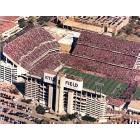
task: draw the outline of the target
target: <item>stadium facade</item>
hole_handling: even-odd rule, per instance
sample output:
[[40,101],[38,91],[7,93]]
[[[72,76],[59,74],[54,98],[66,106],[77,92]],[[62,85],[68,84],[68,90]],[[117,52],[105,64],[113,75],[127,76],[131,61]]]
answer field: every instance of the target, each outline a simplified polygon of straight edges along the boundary
[[10,82],[11,83],[17,80],[17,68],[7,63],[5,63],[2,61],[0,61],[0,81],[3,82]]
[[83,80],[71,75],[67,75],[61,72],[53,72],[49,70],[44,73],[43,79],[35,77],[36,76],[30,75],[22,75],[23,78],[24,76],[25,82],[25,97],[37,100],[45,107],[46,107],[50,110],[53,111],[58,114],[63,114],[67,113],[71,114],[77,112],[83,115],[89,115],[97,118],[101,118],[105,117],[106,113],[106,105],[107,107],[106,100],[106,96],[100,93],[89,89],[85,89],[83,86]]

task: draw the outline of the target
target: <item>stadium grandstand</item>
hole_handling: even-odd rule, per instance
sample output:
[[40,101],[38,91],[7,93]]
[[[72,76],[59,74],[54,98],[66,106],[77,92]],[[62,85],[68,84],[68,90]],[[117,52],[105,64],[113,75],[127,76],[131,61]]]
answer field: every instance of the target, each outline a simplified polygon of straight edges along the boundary
[[133,68],[135,67],[135,63],[139,54],[140,50],[140,45],[136,43],[127,41],[119,40],[115,38],[102,35],[92,32],[84,31],[81,35],[77,43],[77,45],[71,55],[68,59],[66,63],[67,65],[75,67],[77,69],[81,69],[93,72],[98,74],[106,77],[111,78],[125,82],[130,82],[133,78],[133,81],[137,73],[137,69]]
[[139,78],[139,67],[136,62],[139,57],[140,48],[140,44],[116,39],[116,38],[103,35],[100,35],[94,32],[84,31],[83,31],[80,36],[77,43],[76,47],[69,57],[68,57],[66,63],[65,61],[65,66],[69,66],[77,70],[83,71],[84,72],[90,74],[96,75],[103,78],[112,79],[119,81],[128,85],[128,86],[124,92],[122,92],[123,96],[121,97],[125,98],[130,99],[132,95],[139,95],[138,90],[137,88],[136,90],[136,86],[138,86],[140,82]]
[[[24,68],[30,72],[30,69],[32,72],[34,68],[37,64],[41,64],[43,66],[48,66],[44,64],[46,62],[50,63],[50,64],[48,68],[52,69],[57,67],[59,62],[58,63],[58,59],[59,60],[57,55],[59,55],[58,52],[58,44],[52,36],[42,28],[40,27],[36,27],[38,28],[32,29],[26,33],[16,38],[16,39],[9,43],[5,45],[3,54],[8,58],[13,60],[15,64],[17,64]],[[54,60],[54,64],[49,61],[53,62],[53,58]],[[55,60],[57,60],[57,61],[56,63]],[[42,70],[42,67],[38,67],[41,68]],[[37,71],[40,72],[40,71],[41,70]],[[19,51],[14,51],[17,50]],[[36,72],[35,74],[37,74]]]
[[25,97],[37,100],[46,108],[54,111],[59,114],[79,112],[81,114],[85,115],[89,115],[97,118],[101,118],[105,117],[107,104],[106,99],[107,96],[110,96],[114,98],[129,99],[129,100],[133,97],[139,98],[139,89],[140,81],[135,79],[140,79],[138,72],[139,72],[139,66],[137,63],[139,56],[140,48],[140,44],[121,40],[111,37],[95,33],[96,32],[85,31],[81,32],[81,34],[75,46],[73,46],[71,53],[62,53],[59,48],[59,44],[55,38],[45,29],[41,27],[35,27],[27,32],[19,36],[15,39],[4,46],[3,53],[3,60],[5,63],[9,63],[17,69],[17,83],[21,82],[25,84]]

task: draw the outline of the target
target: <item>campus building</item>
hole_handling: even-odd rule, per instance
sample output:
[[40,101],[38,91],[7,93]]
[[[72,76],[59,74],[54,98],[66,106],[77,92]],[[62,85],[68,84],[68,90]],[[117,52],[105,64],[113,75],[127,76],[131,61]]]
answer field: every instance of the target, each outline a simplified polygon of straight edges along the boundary
[[87,30],[96,32],[100,34],[104,34],[110,36],[117,35],[120,30],[129,23],[129,17],[123,16],[76,16],[64,17],[60,17],[59,15],[58,20],[59,21],[60,21],[64,28],[69,28],[72,30]]

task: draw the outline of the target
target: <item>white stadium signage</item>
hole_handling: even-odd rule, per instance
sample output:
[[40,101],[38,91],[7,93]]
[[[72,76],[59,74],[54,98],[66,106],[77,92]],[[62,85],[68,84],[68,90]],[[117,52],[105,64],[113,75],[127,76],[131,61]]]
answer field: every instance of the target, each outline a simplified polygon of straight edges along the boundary
[[51,84],[55,84],[56,82],[56,75],[51,74],[47,73],[44,73],[44,82],[50,83]]
[[77,81],[70,79],[65,78],[65,87],[68,88],[79,91],[81,91],[83,87],[83,81]]
[[[83,89],[83,81],[78,81],[66,78],[65,77],[64,86],[64,87],[75,90],[80,91]],[[44,82],[46,82],[52,84],[56,84],[56,75],[51,74],[47,73],[44,73]]]

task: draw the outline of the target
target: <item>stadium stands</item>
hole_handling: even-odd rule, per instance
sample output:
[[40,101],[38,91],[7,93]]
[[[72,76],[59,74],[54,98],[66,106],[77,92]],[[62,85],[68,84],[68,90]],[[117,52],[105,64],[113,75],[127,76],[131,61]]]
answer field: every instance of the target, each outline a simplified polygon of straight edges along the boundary
[[107,50],[116,52],[121,53],[128,55],[134,56],[138,57],[137,56],[140,51],[140,44],[133,42],[126,41],[118,39],[114,38],[116,37],[111,37],[103,35],[98,34],[94,32],[83,31],[81,34],[81,35],[78,41],[78,44],[82,44],[84,45],[98,47],[98,48]]
[[59,66],[60,66],[61,62],[60,61],[60,56],[58,52],[52,52],[54,53],[50,53],[48,54],[39,61],[39,63],[35,63],[30,70],[29,70],[31,74],[39,76],[43,76],[43,74],[46,68],[47,69],[53,70]]
[[[59,47],[59,45],[51,35],[44,29],[40,27],[35,27],[37,28],[32,29],[26,33],[20,36],[11,42],[7,44],[4,48],[4,53],[10,57],[16,62],[21,65],[21,66],[27,70],[31,71],[32,74],[38,75],[42,74],[43,70],[43,68],[46,69],[46,68],[53,69],[60,65],[59,59],[60,59],[58,51]],[[40,66],[39,67],[39,68],[36,67]],[[14,51],[17,50],[19,51]]]
[[21,65],[26,68],[31,68],[29,67],[33,64],[32,63],[38,60],[43,56],[44,56],[49,52],[55,50],[59,49],[58,48],[58,44],[55,42],[47,42],[49,43],[42,44],[35,49],[31,52],[21,58],[20,61]]
[[11,42],[7,44],[6,45],[4,48],[4,52],[15,61],[18,62],[19,62],[20,58],[28,53],[34,49],[42,43],[45,42],[50,41],[54,39],[49,33],[45,31],[46,30],[40,27],[36,27],[38,28],[35,28],[31,30],[20,36]]
[[139,55],[140,49],[140,44],[135,43],[116,39],[116,38],[106,36],[97,34],[93,32],[83,31],[80,36],[76,46],[72,53],[66,62],[66,65],[69,66],[73,67],[76,69],[88,71],[92,72],[101,76],[110,78],[122,81],[128,83],[130,83],[135,76],[136,72],[137,71],[133,69],[138,53]]
[[81,45],[77,45],[73,53],[73,54],[85,56],[89,58],[94,59],[94,60],[103,62],[116,65],[124,67],[133,68],[134,64],[136,60],[136,57],[124,55],[123,54],[110,51],[100,49],[92,47]]
[[76,69],[88,71],[90,71],[103,77],[106,77],[118,80],[129,83],[133,77],[135,73],[136,72],[132,72],[132,70],[116,66],[106,64],[101,62],[97,62],[92,60],[83,58],[84,57],[79,57],[72,55],[70,55],[66,63],[67,66],[70,66]]
[[[69,66],[75,69],[101,77],[105,77],[107,78],[121,81],[121,82],[129,84],[134,81],[137,70],[133,69],[135,62],[140,51],[140,44],[116,39],[116,38],[100,35],[96,33],[87,31],[83,31],[80,36],[76,46],[71,54],[64,54],[59,52],[59,45],[55,40],[47,31],[40,27],[35,27],[37,28],[32,29],[11,42],[4,47],[4,53],[10,57],[14,60],[24,68],[30,72],[28,73],[38,76],[42,77],[45,69],[54,70],[63,63],[67,66]],[[127,88],[128,91],[130,94],[131,88]],[[132,85],[133,89],[136,85]],[[127,97],[127,90],[126,95]]]

